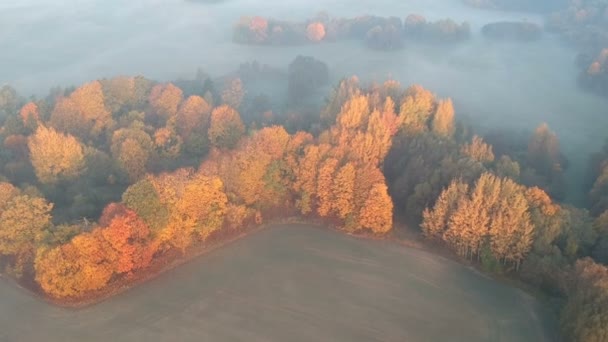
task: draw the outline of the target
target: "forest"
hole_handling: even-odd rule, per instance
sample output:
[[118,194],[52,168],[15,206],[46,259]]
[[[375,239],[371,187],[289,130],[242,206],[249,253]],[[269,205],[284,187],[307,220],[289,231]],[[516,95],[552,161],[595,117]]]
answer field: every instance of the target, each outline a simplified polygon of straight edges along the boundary
[[[157,81],[141,76],[121,76],[92,80],[74,87],[54,88],[44,97],[22,95],[8,85],[0,88],[0,274],[52,302],[69,305],[100,300],[164,270],[171,262],[192,258],[212,244],[234,238],[266,224],[294,217],[359,237],[403,241],[412,238],[486,274],[521,286],[544,300],[556,312],[564,341],[608,342],[608,143],[598,142],[580,189],[565,174],[572,165],[562,150],[559,137],[546,122],[521,133],[499,127],[481,130],[456,113],[456,99],[444,98],[418,84],[404,85],[390,78],[382,82],[369,82],[352,75],[332,85],[328,64],[311,56],[299,55],[285,69],[254,62],[245,63],[231,73],[217,78],[200,71],[193,78]],[[371,50],[394,51],[419,43],[447,46],[462,44],[474,36],[469,23],[446,18],[433,21],[415,13],[402,18],[377,16],[335,17],[323,13],[299,22],[259,16],[243,17],[233,26],[232,39],[236,44],[277,47],[334,43],[353,39]],[[552,32],[578,50],[579,84],[601,95],[608,95],[608,1],[556,1],[550,5],[533,1],[465,0],[473,6],[506,10],[535,10],[547,15],[545,27],[525,21],[498,21],[481,26],[484,39],[532,42]],[[568,191],[585,193],[584,204],[568,202]]]
[[[212,238],[281,217],[295,216],[322,221],[348,233],[399,238],[398,226],[420,227],[420,233],[429,243],[440,245],[489,272],[519,279],[559,299],[564,334],[578,341],[604,341],[606,334],[608,268],[608,190],[606,179],[608,152],[599,152],[592,162],[588,210],[559,203],[564,191],[563,169],[568,165],[560,150],[558,138],[545,123],[539,126],[524,143],[499,132],[481,137],[456,119],[452,100],[439,98],[417,84],[404,89],[397,81],[363,85],[353,76],[336,85],[316,119],[306,124],[308,131],[293,129],[288,117],[265,114],[241,116],[246,90],[240,78],[229,80],[219,91],[210,79],[200,77],[183,90],[171,83],[159,83],[140,77],[120,77],[90,82],[73,89],[54,90],[47,98],[26,100],[7,87],[2,89],[2,197],[0,203],[0,249],[3,272],[51,299],[73,301],[99,295],[113,283],[124,282],[159,262],[180,255]],[[292,69],[319,72],[319,62],[300,56],[296,61],[306,66]],[[312,79],[304,85],[293,83],[290,92],[307,92],[323,83]]]

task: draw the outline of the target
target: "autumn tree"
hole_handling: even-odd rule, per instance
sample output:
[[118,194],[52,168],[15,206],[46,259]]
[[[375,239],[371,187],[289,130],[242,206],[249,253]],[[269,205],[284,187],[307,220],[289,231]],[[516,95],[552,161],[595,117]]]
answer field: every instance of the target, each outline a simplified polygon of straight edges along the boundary
[[418,85],[413,85],[407,89],[400,105],[399,121],[400,121],[402,127],[408,131],[419,132],[427,130],[428,122],[433,111],[436,106],[435,97],[431,92]]
[[433,210],[426,209],[423,215],[424,219],[422,226],[426,236],[432,238],[440,237],[444,241],[460,255],[466,257],[480,256],[483,247],[488,245],[493,256],[497,260],[514,265],[517,269],[531,249],[534,239],[534,226],[531,220],[529,202],[525,195],[525,188],[507,178],[501,179],[489,173],[483,173],[476,182],[474,187],[467,193],[465,184],[459,181],[454,181],[440,196]]
[[517,268],[524,259],[531,248],[534,240],[534,227],[530,220],[529,206],[522,190],[521,186],[508,179],[503,181],[500,196],[500,205],[493,214],[490,229],[489,229],[492,251],[496,259],[515,264]]
[[354,164],[349,162],[339,169],[333,183],[332,187],[333,197],[335,200],[333,204],[333,209],[337,216],[342,219],[346,219],[354,210],[354,202],[355,180],[356,173]]
[[216,177],[211,178],[198,174],[185,187],[183,196],[177,206],[177,210],[188,225],[191,222],[195,225],[194,232],[200,240],[204,240],[212,233],[220,229],[223,224],[227,209],[228,199],[224,191],[224,187],[220,178]]
[[296,177],[293,186],[294,191],[299,194],[299,198],[296,204],[302,214],[307,214],[313,211],[314,207],[314,197],[317,190],[317,173],[319,169],[318,165],[321,159],[323,153],[322,148],[316,145],[311,145],[306,148],[304,154],[299,161],[298,167],[296,171]]
[[0,255],[11,256],[14,261],[12,265],[16,274],[20,276],[24,269],[25,265],[33,259],[37,242],[41,239],[43,231],[51,226],[51,217],[50,212],[52,208],[52,204],[47,203],[43,198],[35,198],[25,195],[18,195],[11,198],[0,210]]
[[224,105],[214,109],[211,114],[211,120],[208,134],[211,144],[215,147],[226,149],[230,149],[234,148],[246,130],[238,112],[230,106]]
[[98,290],[106,286],[115,272],[115,266],[116,260],[112,259],[113,255],[109,253],[109,245],[102,235],[99,228],[92,232],[80,234],[72,239],[69,243],[52,248],[42,247],[38,250],[35,263],[36,275],[36,280],[43,290],[49,295],[56,298],[64,298],[68,297],[77,298],[82,296],[91,291]]
[[514,180],[519,180],[521,171],[520,164],[516,161],[511,159],[509,156],[503,155],[496,163],[495,168],[495,172],[498,176],[502,177],[506,177],[510,178]]
[[343,105],[350,99],[361,94],[361,91],[358,78],[353,76],[353,77],[341,80],[338,86],[333,89],[330,96],[328,98],[328,103],[321,113],[321,119],[322,123],[328,126],[335,123],[337,115],[339,114]]
[[318,173],[316,194],[318,201],[317,210],[317,214],[322,217],[326,217],[330,214],[334,200],[332,188],[333,181],[339,164],[338,160],[334,158],[328,158],[322,163]]
[[20,194],[20,190],[18,188],[7,182],[0,182],[0,215],[2,212],[6,207],[9,203],[9,201]]
[[115,116],[128,112],[144,105],[148,100],[148,96],[153,85],[151,81],[140,76],[133,77],[119,76],[113,78],[100,80],[103,89],[106,108]]
[[464,144],[461,148],[461,153],[467,156],[472,159],[485,164],[490,163],[494,161],[494,154],[492,150],[492,146],[485,143],[481,137],[475,135],[470,143]]
[[388,193],[387,187],[384,183],[379,183],[374,185],[369,193],[368,198],[359,215],[359,224],[363,227],[369,229],[375,233],[385,233],[392,229],[393,203]]
[[122,196],[122,203],[127,207],[137,213],[137,214],[151,229],[153,234],[161,229],[167,224],[168,216],[168,209],[161,202],[159,196],[150,179],[147,177],[137,182],[126,189]]
[[[149,228],[142,219],[138,217],[134,211],[124,208],[119,208],[116,211],[116,206],[121,207],[122,205],[112,203],[105,208],[102,217],[106,216],[107,226],[101,228],[101,234],[108,244],[108,250],[105,252],[112,255],[113,262],[116,274],[129,273],[135,270],[147,267],[151,260],[152,254],[147,245],[147,240],[150,234]],[[112,216],[111,212],[114,212]]]
[[100,137],[104,131],[112,127],[113,123],[111,112],[105,106],[103,89],[99,80],[86,84],[78,88],[68,97],[60,98],[57,102],[50,118],[50,125],[58,130],[78,137],[86,141]]
[[307,26],[306,33],[307,39],[313,42],[317,42],[321,41],[325,37],[326,31],[324,25],[320,22],[312,22]]
[[204,98],[197,96],[190,96],[181,105],[177,113],[175,124],[177,133],[181,136],[184,141],[185,150],[189,153],[196,155],[202,155],[207,151],[209,143],[207,133],[210,122],[211,107]]
[[454,115],[454,110],[453,105],[451,99],[439,101],[437,108],[433,116],[432,121],[432,130],[435,134],[446,137],[450,137],[454,132],[455,128]]
[[139,180],[145,175],[147,168],[147,164],[153,149],[153,142],[149,135],[144,131],[137,127],[118,129],[113,134],[111,142],[111,148],[112,156],[126,173],[132,182]]
[[195,174],[190,170],[182,169],[172,173],[166,173],[151,179],[161,202],[167,208],[169,216],[167,224],[159,233],[160,241],[184,252],[196,239],[204,240],[213,232],[221,227],[226,214],[228,201],[222,181],[217,176],[209,177],[201,173]]
[[84,166],[84,154],[82,145],[72,136],[63,134],[56,131],[52,128],[47,128],[43,126],[39,126],[35,133],[28,140],[31,161],[39,181],[46,184],[54,184],[61,180],[66,180],[73,179],[82,173]]
[[455,180],[440,194],[435,203],[432,210],[429,208],[425,208],[423,215],[423,221],[421,226],[424,236],[428,239],[435,239],[441,240],[448,225],[448,221],[456,209],[459,202],[468,192],[468,184],[465,183],[459,180]]
[[160,84],[153,87],[149,96],[149,101],[158,118],[161,122],[165,122],[176,114],[179,106],[183,99],[183,91],[171,83],[166,84]]
[[19,113],[25,127],[35,128],[39,124],[40,120],[40,113],[38,105],[33,102],[29,102],[20,109]]

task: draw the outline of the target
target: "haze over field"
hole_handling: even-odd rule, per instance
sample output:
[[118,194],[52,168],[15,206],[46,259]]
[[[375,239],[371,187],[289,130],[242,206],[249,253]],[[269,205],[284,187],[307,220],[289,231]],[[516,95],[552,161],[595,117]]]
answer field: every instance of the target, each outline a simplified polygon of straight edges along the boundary
[[[564,151],[572,162],[568,174],[572,188],[581,188],[576,179],[580,179],[589,154],[597,149],[597,141],[602,139],[608,118],[605,114],[606,99],[583,92],[576,84],[575,50],[563,46],[556,37],[545,35],[542,41],[533,43],[509,43],[488,41],[478,33],[482,25],[501,20],[524,20],[541,23],[542,17],[528,13],[488,11],[468,7],[459,0],[374,1],[373,6],[349,1],[265,1],[262,7],[257,1],[233,0],[210,4],[194,1],[110,1],[88,0],[75,3],[50,3],[38,0],[28,0],[16,3],[0,2],[0,84],[10,84],[24,95],[35,94],[44,95],[50,87],[77,85],[89,80],[123,74],[130,75],[141,74],[154,79],[169,80],[181,77],[190,78],[199,67],[215,76],[230,72],[243,62],[256,60],[272,66],[285,67],[299,54],[314,56],[329,65],[333,85],[342,77],[355,74],[364,80],[384,81],[389,76],[405,85],[419,83],[442,96],[453,98],[460,117],[470,116],[477,126],[525,129],[530,130],[542,122],[547,122],[560,138]],[[419,13],[432,20],[450,17],[459,22],[470,21],[473,36],[470,41],[453,46],[439,47],[426,44],[413,44],[398,52],[380,52],[367,49],[359,43],[345,41],[329,44],[271,48],[239,45],[232,42],[232,28],[241,16],[260,15],[288,20],[303,20],[321,11],[327,11],[330,15],[351,17],[366,14],[404,17],[412,13]],[[573,191],[567,200],[581,203],[583,194]]]
[[358,341],[382,340],[387,341],[496,341],[548,342],[554,339],[537,304],[530,296],[484,277],[461,265],[422,251],[407,249],[391,243],[363,241],[312,227],[296,226],[275,227],[253,235],[170,272],[151,282],[101,304],[76,311],[54,308],[0,281],[0,297],[3,312],[13,312],[3,318],[0,341],[17,341],[44,340],[49,342],[78,340],[95,341],[232,341],[237,340],[260,341],[300,341],[323,340]]

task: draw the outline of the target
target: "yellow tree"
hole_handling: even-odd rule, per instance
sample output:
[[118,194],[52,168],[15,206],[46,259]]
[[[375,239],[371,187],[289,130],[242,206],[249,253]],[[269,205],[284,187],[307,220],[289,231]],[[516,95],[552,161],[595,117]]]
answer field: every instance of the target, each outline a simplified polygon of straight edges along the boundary
[[118,113],[125,107],[134,107],[136,104],[136,79],[132,77],[120,76],[109,79],[100,80],[103,90],[106,108],[112,113]]
[[201,240],[205,240],[211,233],[221,228],[224,222],[224,218],[227,212],[228,199],[223,189],[224,187],[220,178],[216,177],[211,178],[198,174],[186,185],[183,196],[177,204],[177,209],[186,220],[193,220],[196,226],[195,232]]
[[69,97],[59,99],[52,113],[50,122],[52,126],[64,132],[77,136],[82,139],[87,140],[91,138],[94,139],[98,137],[107,129],[112,127],[113,123],[111,112],[105,107],[104,96],[102,86],[99,81],[95,81],[86,84],[76,89]]
[[317,214],[322,217],[326,217],[330,214],[334,200],[333,197],[332,186],[334,177],[339,163],[337,159],[333,158],[327,158],[322,164],[318,175],[316,195],[317,197]]
[[112,156],[126,173],[131,181],[134,182],[142,178],[146,172],[146,166],[153,149],[153,142],[149,135],[141,129],[133,128],[127,128],[115,131],[112,137],[111,148]]
[[238,112],[230,106],[224,105],[214,109],[211,115],[211,121],[208,133],[209,138],[212,145],[219,148],[231,149],[234,148],[242,136],[245,132],[245,127]]
[[165,121],[176,115],[179,106],[183,99],[183,91],[171,83],[166,84],[160,84],[153,87],[149,96],[150,104],[158,117],[164,119]]
[[72,179],[78,176],[82,173],[85,164],[83,147],[73,136],[62,134],[57,132],[52,128],[47,128],[43,126],[39,126],[35,133],[28,140],[31,161],[37,177],[41,183],[48,184],[53,184],[63,179]]
[[83,233],[73,238],[71,242],[51,249],[43,247],[38,250],[35,264],[36,280],[44,291],[51,296],[57,298],[64,298],[68,297],[79,298],[91,291],[98,290],[106,286],[114,274],[116,260],[110,259],[111,255],[108,244],[103,237],[99,228],[90,233]]
[[209,123],[211,108],[205,99],[199,96],[189,96],[182,104],[178,110],[175,123],[177,132],[187,143],[193,134],[199,135],[202,134],[206,135]]
[[299,194],[299,198],[297,205],[303,215],[311,212],[313,207],[313,197],[316,191],[316,182],[318,167],[321,157],[321,152],[318,145],[310,145],[306,147],[304,154],[299,161],[298,167],[296,170],[296,177],[292,188]]
[[334,181],[332,188],[333,196],[335,200],[333,207],[335,213],[342,219],[346,219],[354,210],[354,202],[355,182],[356,172],[354,164],[349,162],[340,168]]
[[427,130],[427,124],[432,112],[435,107],[435,96],[429,91],[418,85],[414,85],[406,90],[406,93],[401,103],[400,108],[399,119],[400,125],[408,131],[419,132]]
[[370,113],[369,106],[369,98],[364,95],[358,95],[349,100],[343,105],[337,120],[337,126],[338,130],[337,134],[338,142],[341,146],[347,144],[352,132],[366,128]]
[[58,246],[50,249],[46,247],[42,247],[37,251],[35,263],[35,280],[46,294],[54,298],[62,298],[77,297],[82,294],[83,290],[80,277],[77,277],[79,270],[77,263],[78,257],[78,253],[75,247],[70,243]]
[[257,151],[262,151],[270,155],[275,160],[282,158],[286,152],[290,139],[289,133],[281,126],[273,126],[269,127],[266,127],[258,131],[252,138],[252,143]]
[[19,113],[22,119],[24,127],[30,127],[39,123],[40,119],[40,114],[38,106],[33,102],[29,102],[22,107]]
[[451,99],[447,99],[438,102],[437,108],[434,114],[432,121],[432,130],[435,134],[446,137],[450,137],[454,132],[455,127],[454,120],[454,110],[453,105]]
[[51,214],[52,204],[47,203],[43,198],[35,198],[25,195],[20,195],[12,198],[5,206],[4,210],[0,210],[0,255],[13,256],[15,261],[13,266],[16,274],[21,275],[24,266],[33,259],[37,242],[42,237],[43,231],[47,229],[51,224]]
[[10,183],[6,182],[0,182],[0,214],[2,214],[2,212],[6,207],[8,205],[9,201],[20,194],[20,190],[14,186]]
[[529,205],[524,193],[524,188],[509,179],[503,179],[502,181],[498,204],[493,211],[489,231],[492,251],[497,260],[502,260],[504,263],[511,262],[518,266],[530,250],[532,246],[534,235],[534,227],[530,220]]
[[274,201],[268,196],[268,190],[266,187],[266,180],[269,168],[272,162],[271,156],[266,153],[250,148],[248,148],[238,154],[238,168],[239,172],[238,179],[238,190],[237,192],[247,205],[265,208],[271,206]]
[[494,161],[494,155],[492,150],[492,146],[485,143],[481,137],[475,135],[470,143],[464,144],[461,148],[461,153],[467,156],[472,159],[485,164],[490,163]]
[[450,184],[440,195],[436,201],[433,209],[426,208],[423,213],[423,221],[421,226],[424,236],[428,239],[441,239],[447,228],[448,221],[456,209],[459,202],[468,195],[468,185],[460,180],[453,180]]
[[359,215],[359,224],[364,228],[370,229],[372,232],[382,234],[388,232],[392,227],[393,204],[388,192],[387,186],[383,183],[377,183],[372,187],[367,200]]

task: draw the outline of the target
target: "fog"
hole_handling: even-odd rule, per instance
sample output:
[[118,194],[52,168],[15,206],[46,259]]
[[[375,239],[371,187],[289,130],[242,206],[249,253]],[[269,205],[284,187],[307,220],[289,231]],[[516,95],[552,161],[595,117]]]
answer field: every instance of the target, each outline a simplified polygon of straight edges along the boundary
[[[547,122],[560,138],[563,150],[571,161],[570,175],[572,188],[580,188],[576,181],[584,171],[588,155],[602,146],[608,117],[605,112],[606,100],[579,90],[576,81],[575,50],[564,46],[556,37],[546,34],[541,41],[529,43],[492,42],[482,38],[478,31],[484,24],[499,20],[525,20],[541,23],[542,17],[527,13],[487,11],[467,7],[458,0],[430,0],[354,2],[347,0],[320,1],[284,0],[231,0],[210,4],[203,1],[162,0],[103,1],[99,0],[65,1],[24,0],[17,2],[0,1],[0,84],[10,84],[23,95],[44,94],[50,87],[75,85],[93,79],[123,74],[141,74],[157,80],[169,80],[181,77],[191,77],[199,67],[216,77],[235,69],[241,63],[254,60],[277,67],[284,67],[299,54],[314,56],[328,64],[334,82],[342,77],[355,74],[366,80],[383,80],[390,76],[405,85],[418,82],[441,96],[453,98],[458,114],[471,118],[478,127],[532,129],[541,122]],[[323,10],[334,16],[353,16],[367,14],[404,17],[411,13],[421,14],[430,19],[450,18],[470,22],[473,35],[471,41],[443,48],[426,44],[409,44],[401,51],[383,52],[370,50],[358,42],[343,42],[291,47],[275,47],[238,45],[231,41],[233,24],[243,15],[260,15],[289,20],[310,17]],[[573,192],[570,201],[578,201],[583,194]]]

